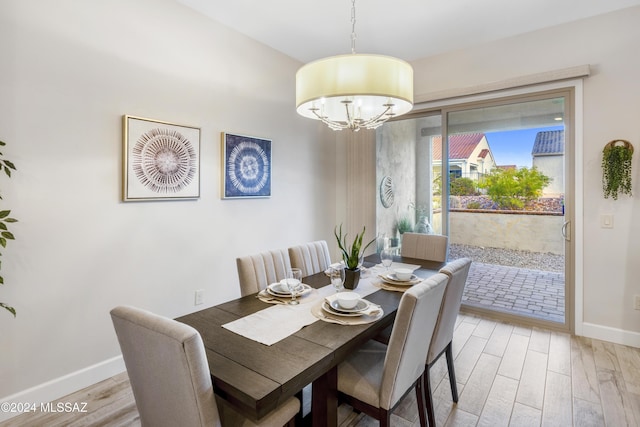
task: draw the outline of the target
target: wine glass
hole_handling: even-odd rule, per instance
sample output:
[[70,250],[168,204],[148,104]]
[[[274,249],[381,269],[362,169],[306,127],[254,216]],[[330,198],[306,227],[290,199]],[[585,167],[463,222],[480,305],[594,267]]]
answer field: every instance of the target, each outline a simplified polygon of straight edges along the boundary
[[393,261],[393,252],[389,249],[385,249],[381,251],[380,256],[381,261],[382,265],[386,268],[387,275],[389,271],[389,269]]
[[343,287],[345,276],[344,268],[338,267],[331,267],[329,270],[329,276],[332,284],[337,292],[339,292],[344,289]]
[[291,299],[288,304],[295,305],[299,304],[299,302],[296,298],[296,294],[300,287],[302,283],[302,273],[301,269],[297,268],[292,268],[287,271],[286,279],[286,284],[291,294]]

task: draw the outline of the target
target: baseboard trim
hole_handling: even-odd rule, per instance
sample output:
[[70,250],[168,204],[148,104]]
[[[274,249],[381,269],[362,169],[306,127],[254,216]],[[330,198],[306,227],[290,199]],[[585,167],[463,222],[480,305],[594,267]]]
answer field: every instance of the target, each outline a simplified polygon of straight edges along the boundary
[[[61,398],[67,395],[114,376],[126,370],[122,356],[120,355],[102,362],[38,385],[12,395],[0,398],[0,402],[19,403],[23,403],[27,402],[34,403],[39,407],[39,403],[47,403]],[[21,413],[15,413],[0,411],[0,422],[4,421],[19,415]]]
[[587,337],[629,346],[633,347],[640,348],[640,333],[636,332],[623,330],[595,324],[587,323],[582,323],[582,335]]

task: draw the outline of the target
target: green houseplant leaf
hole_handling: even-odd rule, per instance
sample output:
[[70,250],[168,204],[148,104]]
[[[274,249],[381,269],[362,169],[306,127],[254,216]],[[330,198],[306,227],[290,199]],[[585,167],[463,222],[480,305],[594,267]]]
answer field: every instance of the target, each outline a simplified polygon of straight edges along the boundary
[[375,237],[362,248],[362,241],[367,227],[363,227],[362,233],[357,234],[350,246],[347,241],[347,234],[343,235],[342,228],[342,224],[338,227],[334,228],[334,234],[335,236],[344,261],[348,269],[353,270],[358,268],[360,257],[375,240]]
[[408,216],[402,216],[397,222],[397,228],[398,232],[402,235],[406,232],[412,232],[413,230],[413,226],[412,222],[409,218]]
[[16,317],[16,310],[12,307],[5,304],[1,302],[0,303],[0,307],[4,308],[11,313]]
[[[622,140],[615,140],[608,143],[603,150],[602,166],[603,172],[602,181],[604,196],[606,198],[612,197],[616,201],[620,194],[632,195],[632,185],[631,176],[633,147],[628,141]],[[615,145],[621,141],[624,145]]]
[[[9,217],[11,210],[0,210],[0,245],[5,249],[8,241],[9,240],[15,240],[15,236],[8,228],[7,224],[17,222],[17,220]],[[3,154],[0,152],[0,169],[4,169],[5,174],[10,178],[11,176],[11,170],[16,170],[15,165],[10,161],[2,158]],[[10,312],[15,318],[16,314],[16,309],[5,303],[0,302],[0,307]],[[3,276],[0,276],[0,284],[4,284],[4,280]],[[5,146],[6,142],[0,141],[0,146]],[[2,198],[0,195],[0,201]]]

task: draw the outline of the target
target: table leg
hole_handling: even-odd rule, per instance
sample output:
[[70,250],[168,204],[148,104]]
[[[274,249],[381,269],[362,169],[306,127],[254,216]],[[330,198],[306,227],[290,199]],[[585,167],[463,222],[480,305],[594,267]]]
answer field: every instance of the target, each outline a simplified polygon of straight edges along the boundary
[[312,426],[318,426],[337,427],[337,416],[338,401],[337,396],[337,366],[335,366],[313,382],[312,387]]

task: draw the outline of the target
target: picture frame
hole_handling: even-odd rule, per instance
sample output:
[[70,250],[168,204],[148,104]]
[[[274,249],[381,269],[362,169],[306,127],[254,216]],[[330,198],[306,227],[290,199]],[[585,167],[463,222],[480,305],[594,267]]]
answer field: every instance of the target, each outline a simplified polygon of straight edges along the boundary
[[222,199],[254,198],[271,198],[271,177],[272,155],[271,147],[272,141],[267,139],[256,137],[223,132],[221,136],[222,141]]
[[123,201],[178,200],[187,200],[200,198],[200,128],[128,115],[123,115]]

